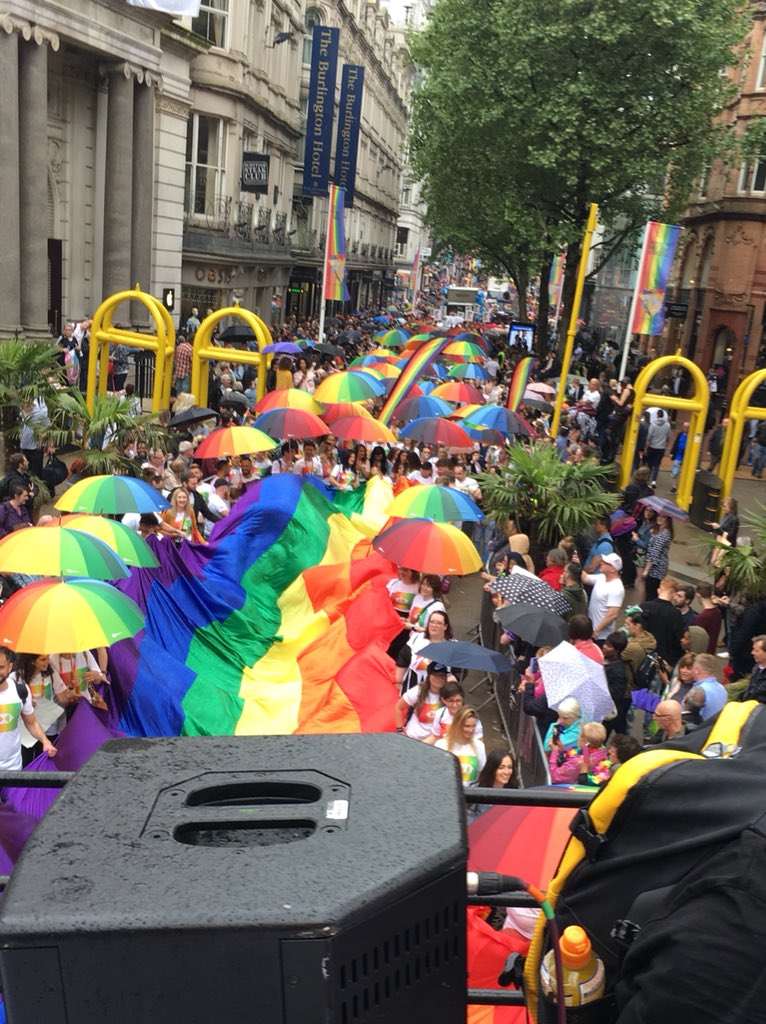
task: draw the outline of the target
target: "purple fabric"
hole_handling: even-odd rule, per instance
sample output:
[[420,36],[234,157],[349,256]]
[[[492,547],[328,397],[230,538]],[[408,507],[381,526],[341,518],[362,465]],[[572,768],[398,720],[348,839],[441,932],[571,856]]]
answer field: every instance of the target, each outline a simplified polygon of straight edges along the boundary
[[[107,724],[108,712],[94,709],[87,701],[82,700],[78,704],[72,717],[57,740],[57,756],[53,758],[43,752],[23,770],[30,772],[55,771],[77,771],[105,741],[124,735]],[[40,819],[59,794],[58,788],[44,789],[9,787],[3,791],[2,796],[12,810]]]
[[23,849],[25,844],[38,822],[38,818],[13,810],[8,804],[0,804],[0,874],[10,874]]

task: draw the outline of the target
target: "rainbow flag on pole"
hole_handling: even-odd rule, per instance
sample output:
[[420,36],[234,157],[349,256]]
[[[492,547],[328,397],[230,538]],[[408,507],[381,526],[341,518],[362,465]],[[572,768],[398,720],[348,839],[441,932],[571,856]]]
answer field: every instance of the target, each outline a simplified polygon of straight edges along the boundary
[[548,289],[550,309],[553,311],[555,317],[558,318],[562,294],[565,261],[566,259],[565,254],[562,253],[554,257],[551,266]]
[[662,333],[665,319],[665,295],[681,229],[680,226],[651,221],[647,223],[633,303],[632,333],[644,335],[658,335]]
[[535,362],[535,356],[528,355],[521,358],[515,368],[509,390],[507,402],[507,408],[512,411],[516,412],[520,405]]
[[410,274],[410,289],[414,296],[417,286],[421,252],[420,247],[418,247],[414,258],[412,268]]
[[329,189],[329,208],[325,257],[323,298],[327,300],[348,301],[350,297],[345,281],[346,248],[344,218],[344,201],[345,189],[330,184]]

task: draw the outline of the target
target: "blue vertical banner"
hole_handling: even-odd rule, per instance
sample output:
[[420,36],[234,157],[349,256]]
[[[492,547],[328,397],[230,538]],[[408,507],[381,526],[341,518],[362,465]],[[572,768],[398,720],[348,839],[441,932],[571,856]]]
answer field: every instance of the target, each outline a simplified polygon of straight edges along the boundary
[[365,70],[363,66],[345,65],[343,67],[335,152],[334,183],[345,190],[345,208],[353,207],[361,118],[361,112]]
[[332,141],[332,134],[340,29],[317,25],[313,29],[312,55],[309,88],[309,98],[303,178],[303,195],[326,196],[328,191]]

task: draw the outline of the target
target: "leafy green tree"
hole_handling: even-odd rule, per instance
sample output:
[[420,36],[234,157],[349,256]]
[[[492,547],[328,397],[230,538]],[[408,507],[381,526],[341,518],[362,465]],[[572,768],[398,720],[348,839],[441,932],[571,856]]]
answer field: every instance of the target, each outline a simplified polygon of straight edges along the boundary
[[483,503],[487,514],[503,522],[514,519],[522,530],[528,534],[535,559],[539,560],[542,551],[556,544],[562,537],[579,533],[591,526],[595,517],[612,513],[617,503],[617,496],[605,488],[613,467],[600,465],[590,458],[579,464],[561,461],[555,446],[548,444],[528,444],[517,442],[508,447],[509,462],[500,472],[480,474],[477,478],[481,487]]
[[81,393],[75,389],[58,391],[48,403],[50,426],[41,431],[40,440],[55,447],[80,446],[83,450],[79,453],[85,461],[84,476],[135,471],[136,463],[125,452],[126,445],[133,440],[145,442],[147,448],[162,447],[169,436],[153,420],[153,413],[135,415],[132,400],[114,394],[96,395],[94,399],[94,410],[91,414]]
[[51,341],[27,342],[17,339],[0,342],[0,429],[2,433],[2,444],[0,448],[0,475],[4,474],[7,457],[17,448],[20,412],[21,408],[39,397],[49,401],[63,381],[62,368],[58,362],[58,349]]
[[734,0],[654,0],[652,5],[626,0],[491,0],[478,4],[463,0],[437,0],[426,28],[412,39],[413,57],[422,69],[422,83],[413,98],[411,145],[414,169],[422,180],[434,233],[484,257],[504,238],[503,263],[520,289],[522,270],[532,279],[551,255],[568,245],[563,305],[570,309],[584,228],[591,202],[598,203],[605,236],[599,250],[603,260],[650,217],[674,218],[683,207],[702,166],[731,147],[734,134],[717,118],[734,88],[721,72],[738,63],[750,13]]

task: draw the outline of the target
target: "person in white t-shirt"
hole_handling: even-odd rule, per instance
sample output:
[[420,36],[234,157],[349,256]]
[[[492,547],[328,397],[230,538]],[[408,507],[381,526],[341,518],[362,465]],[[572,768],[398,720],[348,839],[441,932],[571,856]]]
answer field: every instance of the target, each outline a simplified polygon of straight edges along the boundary
[[447,681],[448,667],[432,661],[428,667],[424,680],[419,684],[409,689],[397,702],[395,712],[395,719],[398,731],[403,731],[408,737],[427,742],[432,735],[434,717],[441,706],[440,691]]
[[[465,701],[464,689],[458,681],[449,679],[440,692],[440,698],[442,706],[434,717],[432,735],[427,742],[434,744],[438,740],[446,737],[448,730],[456,715],[464,705]],[[475,735],[476,739],[483,739],[483,729],[481,721],[477,719]]]
[[435,747],[449,751],[457,758],[460,765],[461,778],[464,788],[475,784],[486,762],[486,752],[483,742],[476,737],[478,718],[476,711],[470,707],[463,707],[455,715],[445,737],[435,742]]
[[83,698],[96,707],[106,707],[104,700],[95,688],[96,684],[108,684],[108,677],[101,670],[91,651],[55,654],[50,656],[50,664],[59,675],[70,690],[78,699]]
[[14,653],[5,647],[0,647],[0,770],[17,770],[22,768],[21,740],[18,721],[22,720],[28,731],[41,745],[43,751],[53,758],[57,754],[56,749],[45,734],[34,713],[31,692],[25,684],[20,684],[23,688],[24,700],[18,689],[14,670]]
[[304,445],[302,457],[295,462],[292,468],[292,472],[297,475],[304,476],[312,474],[322,477],[323,475],[321,460],[317,454],[316,444],[312,441],[306,441]]
[[435,484],[435,480],[434,476],[433,467],[430,462],[422,462],[420,468],[409,474],[408,478],[410,482],[429,486]]
[[614,630],[616,621],[625,599],[625,589],[619,575],[622,569],[622,558],[614,552],[601,555],[600,572],[592,575],[582,572],[582,582],[592,586],[588,609],[589,617],[593,626],[593,636],[598,641],[602,641]]

